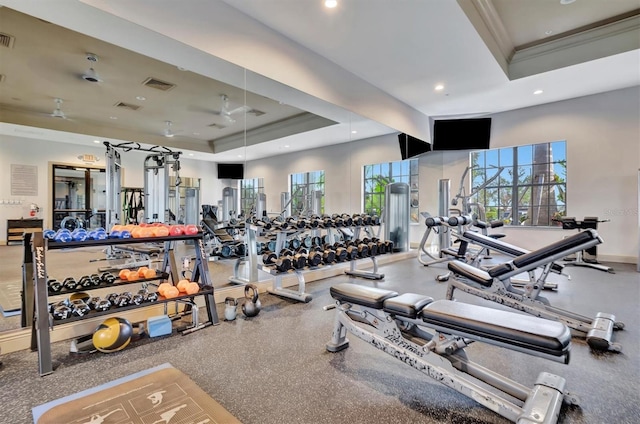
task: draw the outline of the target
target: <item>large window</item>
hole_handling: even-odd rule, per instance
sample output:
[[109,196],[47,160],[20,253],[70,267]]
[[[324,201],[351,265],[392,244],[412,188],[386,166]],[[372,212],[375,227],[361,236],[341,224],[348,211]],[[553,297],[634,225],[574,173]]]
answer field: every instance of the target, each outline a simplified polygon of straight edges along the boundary
[[418,222],[419,216],[418,209],[419,205],[418,186],[418,159],[403,160],[405,161],[388,162],[369,165],[364,165],[364,187],[363,191],[364,199],[364,213],[371,214],[381,215],[385,200],[385,188],[387,184],[397,182],[403,182],[410,185],[411,195],[411,222]]
[[291,174],[290,178],[291,194],[291,213],[293,216],[300,215],[307,215],[316,214],[320,215],[324,213],[324,207],[325,197],[324,199],[325,176],[324,171],[314,171],[310,172]]
[[243,216],[251,216],[256,212],[259,193],[264,193],[263,180],[262,178],[255,178],[251,179],[243,179],[239,181],[240,199],[241,204],[240,209]]
[[498,219],[512,225],[545,226],[555,226],[559,224],[552,220],[566,215],[566,192],[567,174],[566,141],[555,142],[487,150],[470,153],[472,188],[480,187],[493,177],[501,169],[499,175],[478,192],[474,201],[484,209],[485,219],[490,220]]

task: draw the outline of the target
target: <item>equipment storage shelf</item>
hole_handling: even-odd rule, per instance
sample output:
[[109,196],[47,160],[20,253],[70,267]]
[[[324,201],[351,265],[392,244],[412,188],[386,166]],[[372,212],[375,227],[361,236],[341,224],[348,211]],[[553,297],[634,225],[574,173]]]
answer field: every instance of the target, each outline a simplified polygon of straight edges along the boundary
[[[119,313],[129,310],[154,306],[171,302],[182,302],[191,305],[194,322],[189,332],[211,325],[216,325],[219,321],[214,298],[214,290],[209,273],[202,234],[146,238],[114,239],[62,242],[49,241],[44,238],[42,231],[26,234],[24,242],[23,287],[23,326],[32,325],[32,350],[38,350],[39,370],[41,377],[54,371],[51,355],[51,345],[50,330],[55,325],[70,323],[99,316]],[[164,245],[164,257],[161,270],[155,277],[128,281],[117,279],[111,283],[103,283],[50,293],[47,282],[46,255],[47,250],[84,248],[85,247],[133,244],[140,243],[160,243]],[[136,283],[147,283],[153,281],[172,281],[175,286],[180,279],[173,249],[176,241],[193,241],[195,249],[195,261],[191,280],[198,283],[200,289],[197,293],[181,295],[173,298],[158,297],[155,301],[110,308],[102,311],[92,311],[82,316],[73,316],[65,319],[51,320],[48,301],[48,295],[57,296],[112,287],[120,287]],[[193,301],[196,296],[204,296],[208,322],[197,323],[197,307]],[[27,317],[33,317],[32,323],[26,323]]]
[[165,298],[159,295],[157,300],[152,302],[146,302],[139,305],[130,305],[119,307],[111,307],[110,309],[103,311],[96,311],[94,310],[83,316],[74,316],[66,319],[58,320],[52,320],[52,326],[70,323],[84,319],[123,312],[129,310],[152,306],[176,301],[185,301],[189,300],[195,296],[213,295],[213,289],[202,289],[197,293],[189,295],[183,295],[172,298]]

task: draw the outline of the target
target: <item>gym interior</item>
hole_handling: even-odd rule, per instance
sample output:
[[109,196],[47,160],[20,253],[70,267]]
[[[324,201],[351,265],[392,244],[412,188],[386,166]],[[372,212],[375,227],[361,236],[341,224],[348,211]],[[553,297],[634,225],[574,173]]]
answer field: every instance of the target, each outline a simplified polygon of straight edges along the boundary
[[[622,1],[596,16],[581,8],[582,25],[524,41],[525,26],[514,32],[513,19],[534,14],[524,1],[379,2],[372,6],[341,0],[329,11],[322,2],[192,2],[188,10],[179,3],[70,1],[53,4],[1,0],[0,31],[7,40],[0,49],[0,271],[0,423],[482,423],[636,423],[640,414],[640,311],[640,25],[637,1]],[[463,61],[428,70],[428,78],[392,63],[394,59],[414,63],[410,51],[419,45],[397,48],[418,28],[435,38],[441,22],[450,22],[451,46],[426,46],[423,55],[458,48]],[[396,89],[345,59],[351,48],[362,49],[362,67],[386,60],[380,71],[394,73]],[[566,12],[581,2],[547,0],[541,10],[577,24]],[[494,18],[500,19],[515,54],[503,56]],[[355,10],[371,21],[389,20],[388,34],[361,25]],[[401,89],[403,78],[423,89],[423,104]],[[312,42],[322,28],[334,43],[331,50]],[[462,93],[454,82],[473,85],[478,92]],[[347,29],[350,42],[336,43]]]

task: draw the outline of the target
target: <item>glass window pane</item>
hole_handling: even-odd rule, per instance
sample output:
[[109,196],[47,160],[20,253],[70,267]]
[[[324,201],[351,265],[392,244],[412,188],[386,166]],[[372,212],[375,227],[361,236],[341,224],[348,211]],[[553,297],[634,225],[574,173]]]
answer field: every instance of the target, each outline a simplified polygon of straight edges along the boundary
[[518,184],[531,184],[532,182],[532,167],[530,166],[519,166],[518,169]]
[[417,175],[418,173],[418,167],[419,163],[417,159],[413,159],[411,160],[410,161],[410,173],[413,174]]
[[499,165],[504,167],[513,166],[513,159],[514,149],[512,148],[504,148],[499,150]]
[[497,167],[498,165],[498,151],[494,149],[492,150],[488,150],[484,152],[485,154],[486,165],[484,166],[487,168],[494,166],[492,167]]
[[532,164],[533,156],[532,152],[533,152],[532,145],[527,145],[529,146],[521,146],[517,147],[517,157],[518,165],[527,165]]

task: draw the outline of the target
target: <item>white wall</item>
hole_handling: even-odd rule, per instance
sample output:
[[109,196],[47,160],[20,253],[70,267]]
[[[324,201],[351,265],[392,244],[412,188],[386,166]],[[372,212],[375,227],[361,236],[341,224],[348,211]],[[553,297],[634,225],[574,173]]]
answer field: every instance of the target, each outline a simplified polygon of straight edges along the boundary
[[[39,215],[44,221],[45,228],[50,227],[51,215],[49,162],[84,165],[77,157],[83,154],[93,154],[101,159],[93,167],[105,167],[105,147],[100,144],[83,145],[62,143],[57,143],[29,138],[15,137],[0,135],[0,200],[22,200],[22,205],[12,205],[0,204],[0,241],[6,241],[6,220],[29,216],[29,203],[35,203],[41,208]],[[222,187],[221,182],[217,178],[217,169],[214,163],[181,158],[181,177],[192,177],[201,179],[201,189],[200,193],[202,203],[214,204],[219,200]],[[10,177],[11,164],[29,165],[38,166],[38,196],[11,196]],[[143,173],[144,160],[148,152],[132,152],[121,152],[124,179],[123,186],[132,187],[144,187]]]
[[[495,148],[560,140],[567,140],[568,177],[567,198],[568,216],[596,216],[612,221],[600,224],[599,231],[605,242],[599,248],[600,259],[635,262],[638,254],[638,191],[637,172],[640,166],[640,87],[626,89],[493,115],[491,147]],[[384,136],[267,158],[247,163],[245,178],[264,178],[268,212],[280,213],[280,193],[288,190],[288,177],[291,173],[324,170],[326,178],[325,205],[327,213],[355,213],[362,209],[362,165],[401,160],[396,133]],[[38,165],[39,196],[24,198],[24,207],[0,205],[0,241],[6,238],[6,219],[28,216],[28,204],[34,202],[44,208],[45,226],[50,219],[48,162],[80,163],[76,156],[87,153],[103,157],[105,147],[54,143],[32,139],[1,136],[0,141],[0,199],[10,199],[10,164]],[[438,214],[438,179],[450,179],[452,195],[457,191],[460,177],[468,163],[468,152],[431,152],[420,157],[420,210]],[[216,205],[221,198],[222,188],[236,182],[218,179],[215,163],[183,159],[181,176],[201,178],[201,202]],[[534,249],[559,239],[568,234],[557,229],[510,227],[504,229],[507,241],[529,249]],[[122,153],[126,186],[142,186],[144,152]],[[419,243],[425,228],[421,223],[411,226],[410,241]]]
[[[580,219],[585,216],[597,216],[612,222],[600,224],[599,231],[605,242],[599,248],[600,259],[628,262],[636,262],[638,253],[637,207],[638,203],[637,170],[640,166],[640,87],[626,89],[493,115],[491,147],[496,148],[561,140],[567,140],[568,179],[567,196],[568,215]],[[263,177],[269,212],[279,212],[280,192],[288,190],[288,177],[290,173],[324,170],[326,177],[326,212],[359,212],[361,207],[362,165],[390,161],[401,160],[396,134],[254,161],[248,164],[245,175],[249,178]],[[438,179],[450,179],[452,195],[457,191],[461,175],[468,163],[468,151],[453,152],[432,152],[420,157],[420,210],[438,214]],[[541,247],[570,234],[554,228],[509,227],[502,230],[508,235],[505,240],[529,249]],[[424,232],[424,225],[412,225],[410,239],[414,243],[419,242]]]

